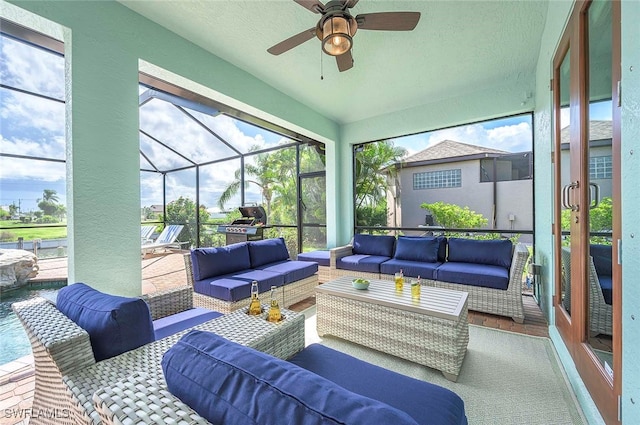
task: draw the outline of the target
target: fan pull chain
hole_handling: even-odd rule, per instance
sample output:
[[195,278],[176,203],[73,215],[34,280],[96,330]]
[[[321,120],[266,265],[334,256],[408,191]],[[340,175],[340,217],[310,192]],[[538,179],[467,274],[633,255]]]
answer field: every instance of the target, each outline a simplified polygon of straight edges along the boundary
[[319,79],[323,80],[323,53],[321,48],[320,50],[320,56],[321,72],[321,78]]

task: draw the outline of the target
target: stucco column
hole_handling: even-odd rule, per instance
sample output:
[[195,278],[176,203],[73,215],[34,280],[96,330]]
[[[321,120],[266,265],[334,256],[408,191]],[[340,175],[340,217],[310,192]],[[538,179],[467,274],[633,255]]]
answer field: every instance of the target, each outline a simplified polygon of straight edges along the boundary
[[141,294],[140,211],[138,112],[138,58],[120,49],[106,29],[94,27],[90,34],[82,34],[80,30],[72,31],[70,39],[65,39],[67,120],[67,177],[69,261],[68,268],[69,283],[81,281],[104,292],[123,295],[137,295]]

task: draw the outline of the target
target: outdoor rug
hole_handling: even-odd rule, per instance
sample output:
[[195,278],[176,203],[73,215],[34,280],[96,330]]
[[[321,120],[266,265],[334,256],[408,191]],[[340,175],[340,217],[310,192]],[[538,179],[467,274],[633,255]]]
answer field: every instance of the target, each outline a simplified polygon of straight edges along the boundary
[[470,336],[467,353],[457,382],[450,382],[438,371],[336,338],[327,336],[319,338],[316,332],[315,306],[304,311],[306,318],[305,328],[307,344],[316,342],[385,368],[448,388],[455,392],[464,400],[469,425],[516,424],[520,425],[535,424],[545,425],[586,424],[557,359],[554,348],[548,338],[530,336],[472,325],[469,328]]

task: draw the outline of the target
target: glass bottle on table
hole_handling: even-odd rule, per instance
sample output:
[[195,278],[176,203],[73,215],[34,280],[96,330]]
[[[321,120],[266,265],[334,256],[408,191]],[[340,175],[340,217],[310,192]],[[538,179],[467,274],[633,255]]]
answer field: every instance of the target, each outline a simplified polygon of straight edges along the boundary
[[251,299],[249,309],[249,315],[259,315],[262,313],[262,309],[259,298],[258,293],[258,285],[257,281],[252,281],[251,288]]
[[403,271],[401,268],[400,271],[395,273],[394,279],[395,283],[395,288],[397,292],[402,292],[403,288],[404,278]]
[[412,299],[417,300],[421,299],[420,298],[421,290],[421,280],[419,275],[417,279],[412,281],[411,288],[411,293]]
[[281,321],[282,317],[281,313],[276,294],[277,287],[272,285],[271,290],[271,302],[268,314],[267,321],[276,323]]

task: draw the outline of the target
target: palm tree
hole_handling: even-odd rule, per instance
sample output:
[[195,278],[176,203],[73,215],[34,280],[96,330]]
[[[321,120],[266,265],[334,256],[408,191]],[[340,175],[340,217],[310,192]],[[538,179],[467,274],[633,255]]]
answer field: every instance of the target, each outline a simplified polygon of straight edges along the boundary
[[404,148],[395,146],[392,140],[379,142],[367,143],[356,155],[356,210],[362,206],[374,207],[379,204],[386,203],[386,197],[389,186],[389,181],[396,178],[398,173],[397,165],[407,152]]
[[59,202],[59,199],[57,195],[57,191],[50,189],[44,189],[43,194],[42,201],[52,202],[55,203]]
[[[255,155],[255,164],[245,164],[244,170],[245,174],[245,188],[250,184],[256,185],[260,190],[267,217],[271,217],[271,208],[274,195],[282,191],[288,185],[288,181],[295,176],[295,167],[291,165],[295,163],[295,148],[287,148],[273,152]],[[239,192],[241,183],[242,169],[237,169],[234,174],[234,180],[225,188],[218,201],[218,205],[221,210],[225,210],[225,204]],[[259,147],[255,146],[249,151],[254,151]]]

